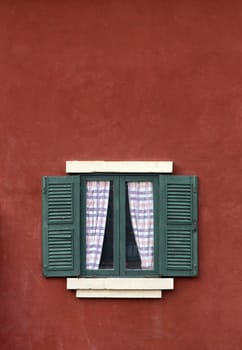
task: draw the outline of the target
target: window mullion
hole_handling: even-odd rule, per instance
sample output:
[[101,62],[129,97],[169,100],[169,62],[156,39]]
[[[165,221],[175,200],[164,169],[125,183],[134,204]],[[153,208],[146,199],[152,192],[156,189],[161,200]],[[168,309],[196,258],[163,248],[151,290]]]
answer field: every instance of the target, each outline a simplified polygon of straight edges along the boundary
[[124,276],[125,274],[125,269],[126,257],[125,252],[126,254],[125,247],[125,242],[126,244],[125,237],[125,227],[126,223],[125,206],[125,180],[124,182],[125,177],[123,176],[119,176],[119,227],[119,240],[120,268],[119,273],[120,271],[120,276]]
[[114,256],[114,267],[115,275],[119,275],[120,273],[120,256],[119,243],[120,229],[119,225],[120,219],[120,208],[119,195],[120,191],[119,184],[119,177],[115,176],[114,179],[114,207],[113,211],[114,215],[113,223],[114,227]]

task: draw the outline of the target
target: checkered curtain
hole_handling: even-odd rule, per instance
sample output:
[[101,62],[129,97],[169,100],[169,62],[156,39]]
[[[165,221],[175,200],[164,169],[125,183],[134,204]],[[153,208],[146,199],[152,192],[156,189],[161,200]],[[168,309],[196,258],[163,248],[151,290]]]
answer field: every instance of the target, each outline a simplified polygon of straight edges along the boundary
[[86,208],[86,268],[89,270],[98,270],[100,262],[103,245],[106,224],[108,205],[110,186],[110,181],[87,181]]
[[154,232],[153,217],[153,188],[151,182],[128,182],[128,194],[130,210],[132,226],[141,261],[141,266],[142,270],[148,270],[153,269]]

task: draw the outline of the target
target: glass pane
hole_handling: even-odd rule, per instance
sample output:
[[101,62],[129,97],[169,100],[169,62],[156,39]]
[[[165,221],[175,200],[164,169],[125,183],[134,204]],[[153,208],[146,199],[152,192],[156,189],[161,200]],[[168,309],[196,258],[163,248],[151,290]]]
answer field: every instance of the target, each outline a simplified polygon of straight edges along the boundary
[[126,183],[126,268],[129,269],[141,269],[141,263],[139,254],[135,238],[134,233],[132,226],[130,213],[130,209],[128,197],[128,187]]
[[108,208],[107,219],[106,223],[104,239],[102,252],[101,259],[99,267],[101,269],[112,269],[113,267],[113,226],[114,228],[113,221],[113,185],[111,182],[110,187],[110,191]]
[[131,269],[152,270],[153,268],[154,232],[153,217],[153,191],[152,182],[130,182],[126,184],[126,268]]
[[113,268],[113,183],[108,181],[87,181],[86,204],[86,269],[91,270],[106,269]]

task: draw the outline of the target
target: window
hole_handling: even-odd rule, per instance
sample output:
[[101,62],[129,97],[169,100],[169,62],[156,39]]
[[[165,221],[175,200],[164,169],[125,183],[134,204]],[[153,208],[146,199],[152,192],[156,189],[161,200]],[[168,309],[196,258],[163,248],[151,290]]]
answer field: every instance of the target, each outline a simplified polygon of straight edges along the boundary
[[71,175],[56,177],[43,177],[43,266],[44,275],[48,277],[62,276],[67,277],[73,276],[118,277],[187,276],[196,276],[198,271],[197,258],[197,176],[182,176],[162,174],[97,174]]
[[106,176],[93,175],[80,177],[81,186],[81,274],[92,276],[143,276],[158,275],[158,214],[157,210],[158,192],[158,178],[155,176],[144,176],[120,175]]

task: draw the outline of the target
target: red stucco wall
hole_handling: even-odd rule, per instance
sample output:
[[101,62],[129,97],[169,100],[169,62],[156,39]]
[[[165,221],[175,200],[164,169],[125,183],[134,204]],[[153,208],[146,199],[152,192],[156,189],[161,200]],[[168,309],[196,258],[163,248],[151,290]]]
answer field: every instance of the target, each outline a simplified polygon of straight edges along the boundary
[[[0,0],[0,166],[0,253],[1,285],[0,289],[1,311],[0,316],[1,350],[60,350],[64,349],[99,350],[156,350],[160,349],[173,350],[242,350],[242,270],[241,265],[242,238],[241,184],[242,90],[242,2],[233,0],[229,1],[73,1],[10,1]],[[176,174],[198,174],[200,181],[200,277],[196,279],[175,279],[175,291],[165,292],[163,300],[77,300],[73,292],[65,291],[65,279],[45,279],[41,272],[41,175],[64,175],[65,160],[174,160]]]

